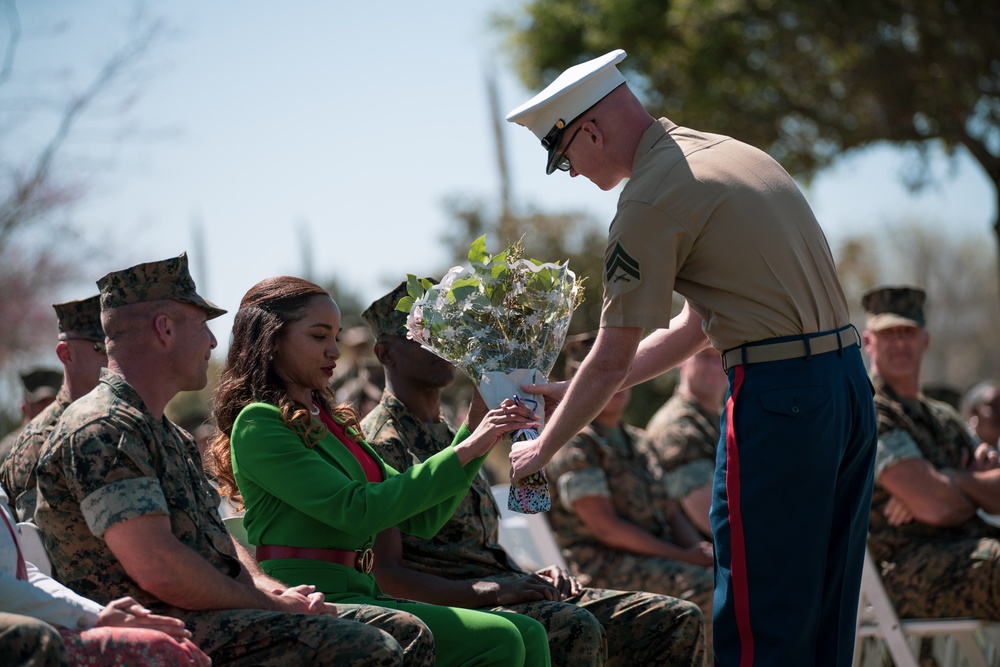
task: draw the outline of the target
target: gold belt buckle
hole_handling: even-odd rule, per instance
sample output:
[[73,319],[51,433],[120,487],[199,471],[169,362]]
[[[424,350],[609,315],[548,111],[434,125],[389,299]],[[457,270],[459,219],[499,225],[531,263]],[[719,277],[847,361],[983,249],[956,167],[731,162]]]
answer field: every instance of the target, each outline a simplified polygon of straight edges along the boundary
[[360,572],[367,574],[369,574],[373,568],[374,562],[374,553],[372,549],[368,548],[363,551],[359,550],[356,551],[356,556],[355,569]]

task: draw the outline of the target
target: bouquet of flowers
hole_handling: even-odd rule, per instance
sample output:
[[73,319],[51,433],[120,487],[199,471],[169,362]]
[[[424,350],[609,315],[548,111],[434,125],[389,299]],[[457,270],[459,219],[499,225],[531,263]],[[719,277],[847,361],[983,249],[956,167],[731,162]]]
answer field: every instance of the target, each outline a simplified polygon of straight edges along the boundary
[[[409,314],[407,320],[408,335],[429,350],[454,364],[474,381],[488,406],[495,407],[506,398],[539,404],[542,397],[522,394],[520,385],[546,382],[564,343],[572,314],[583,298],[581,283],[566,264],[545,263],[523,257],[523,244],[519,241],[495,256],[487,253],[484,235],[472,243],[468,256],[469,265],[453,267],[437,285],[408,274],[407,295],[401,299],[396,308]],[[549,510],[548,485],[542,470],[512,488],[508,503],[512,510],[530,513]],[[538,432],[528,428],[512,434],[515,441],[537,438]]]

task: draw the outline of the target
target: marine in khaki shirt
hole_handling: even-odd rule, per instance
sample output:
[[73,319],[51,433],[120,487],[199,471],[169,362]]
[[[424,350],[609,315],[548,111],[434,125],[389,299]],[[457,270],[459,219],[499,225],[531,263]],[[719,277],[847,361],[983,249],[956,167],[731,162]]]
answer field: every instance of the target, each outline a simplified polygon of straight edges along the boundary
[[[615,392],[659,375],[710,344],[722,353],[731,384],[722,436],[725,448],[716,468],[711,519],[717,565],[714,618],[715,659],[721,664],[845,664],[851,661],[867,520],[862,510],[870,502],[876,425],[871,390],[830,251],[818,222],[791,177],[766,153],[728,137],[687,128],[649,114],[616,67],[626,56],[620,49],[572,67],[506,118],[529,128],[548,152],[547,170],[585,176],[604,191],[624,181],[605,254],[605,294],[600,333],[593,350],[570,385],[537,385],[524,388],[561,402],[537,441],[516,443],[511,450],[512,478],[517,481],[536,471],[593,419]],[[790,568],[785,535],[772,529],[776,513],[798,527],[800,552]],[[688,299],[684,310],[670,319],[671,294],[675,290]]]

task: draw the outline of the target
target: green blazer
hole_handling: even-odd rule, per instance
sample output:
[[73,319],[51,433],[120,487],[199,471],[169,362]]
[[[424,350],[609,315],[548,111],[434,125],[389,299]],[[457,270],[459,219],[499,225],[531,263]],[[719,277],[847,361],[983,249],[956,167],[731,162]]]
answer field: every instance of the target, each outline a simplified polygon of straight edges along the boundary
[[[382,469],[384,482],[368,483],[358,459],[335,437],[329,433],[313,447],[306,447],[299,436],[286,426],[276,405],[254,402],[240,412],[231,433],[231,456],[235,478],[246,505],[244,524],[251,544],[356,550],[370,548],[378,532],[394,526],[405,532],[430,539],[452,516],[480,469],[486,456],[473,460],[463,468],[451,446],[401,474],[384,463],[366,442],[361,445]],[[300,559],[277,559],[262,562],[264,572],[290,585],[312,584],[332,601],[372,602],[381,592],[372,576],[335,563]],[[459,443],[471,434],[464,424],[452,444]]]

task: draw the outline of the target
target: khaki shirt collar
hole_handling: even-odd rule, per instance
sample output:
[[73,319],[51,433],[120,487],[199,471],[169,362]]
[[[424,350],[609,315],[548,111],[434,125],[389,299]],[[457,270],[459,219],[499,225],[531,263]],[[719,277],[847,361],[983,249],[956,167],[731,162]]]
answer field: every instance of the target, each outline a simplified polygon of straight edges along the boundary
[[669,133],[673,129],[677,127],[673,122],[666,118],[660,118],[659,120],[651,124],[645,131],[637,147],[633,160],[633,172],[636,169],[639,163],[653,147],[656,143]]

